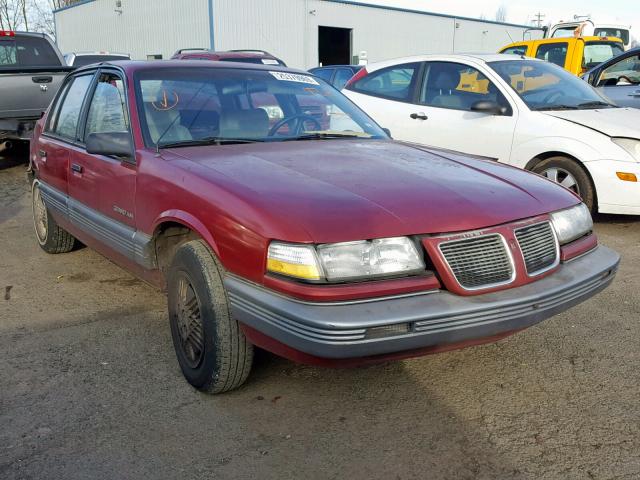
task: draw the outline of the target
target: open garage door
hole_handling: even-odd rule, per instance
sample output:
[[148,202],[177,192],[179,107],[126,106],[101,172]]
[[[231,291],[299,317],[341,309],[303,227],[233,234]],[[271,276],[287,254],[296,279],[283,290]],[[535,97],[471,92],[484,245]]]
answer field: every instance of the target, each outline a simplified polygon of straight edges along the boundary
[[352,60],[352,49],[351,45],[352,29],[332,27],[319,26],[319,63],[324,66],[331,65],[338,65],[351,64]]

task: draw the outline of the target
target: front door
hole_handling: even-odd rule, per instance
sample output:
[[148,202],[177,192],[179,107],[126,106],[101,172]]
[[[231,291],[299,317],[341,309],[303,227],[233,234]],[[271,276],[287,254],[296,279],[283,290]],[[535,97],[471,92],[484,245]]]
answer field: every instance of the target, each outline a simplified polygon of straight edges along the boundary
[[605,95],[615,103],[621,106],[640,108],[640,55],[636,53],[622,59],[618,62],[603,70],[598,78],[597,85]]
[[[488,157],[504,162],[509,162],[517,117],[517,110],[508,101],[500,89],[478,69],[465,64],[449,62],[426,62],[423,74],[423,78],[414,110],[415,116],[410,120],[421,133],[415,137],[420,139],[420,143],[446,149]],[[503,114],[499,115],[473,111],[478,102],[491,102],[503,108]]]
[[119,73],[103,69],[99,74],[93,92],[86,108],[86,119],[81,128],[80,143],[72,150],[70,160],[69,193],[74,202],[71,209],[76,219],[83,223],[83,229],[110,247],[114,247],[113,243],[125,241],[135,229],[135,206],[136,168],[134,160],[88,154],[85,147],[86,141],[90,134],[100,133],[131,132],[124,83]]

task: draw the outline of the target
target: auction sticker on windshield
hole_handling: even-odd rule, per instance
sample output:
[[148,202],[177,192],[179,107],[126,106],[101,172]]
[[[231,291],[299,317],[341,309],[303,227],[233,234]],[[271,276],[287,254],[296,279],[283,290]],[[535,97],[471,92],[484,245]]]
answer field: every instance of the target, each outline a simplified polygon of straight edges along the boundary
[[283,81],[288,81],[308,84],[319,85],[319,83],[313,78],[309,76],[282,72],[278,72],[270,71],[269,73],[277,79]]

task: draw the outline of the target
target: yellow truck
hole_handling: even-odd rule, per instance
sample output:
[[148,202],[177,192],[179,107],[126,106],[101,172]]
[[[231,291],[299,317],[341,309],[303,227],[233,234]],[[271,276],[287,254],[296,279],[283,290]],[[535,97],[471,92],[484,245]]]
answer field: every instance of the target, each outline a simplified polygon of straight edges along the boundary
[[581,36],[568,38],[554,38],[539,40],[530,40],[513,43],[502,48],[499,53],[512,54],[531,57],[545,60],[555,64],[578,76],[580,76],[590,69],[607,60],[624,52],[624,45],[621,39],[611,37]]

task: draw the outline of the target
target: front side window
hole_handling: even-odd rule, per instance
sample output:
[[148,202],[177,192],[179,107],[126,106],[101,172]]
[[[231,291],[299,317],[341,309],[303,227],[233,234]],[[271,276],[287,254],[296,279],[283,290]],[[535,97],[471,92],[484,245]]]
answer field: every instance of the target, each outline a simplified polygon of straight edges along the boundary
[[620,54],[624,53],[623,45],[617,42],[596,41],[592,42],[587,42],[585,45],[583,59],[583,70],[586,71]]
[[410,101],[419,69],[419,63],[410,63],[386,68],[372,73],[355,82],[350,88],[355,91],[380,97],[403,101]]
[[77,128],[83,104],[85,97],[93,78],[93,75],[83,75],[85,76],[75,77],[70,85],[58,101],[61,104],[53,110],[55,114],[50,125],[49,131],[55,135],[71,141],[77,140]]
[[316,138],[387,138],[386,134],[365,114],[340,93],[321,80],[304,74],[235,68],[188,67],[180,68],[149,69],[139,72],[135,79],[140,116],[146,143],[150,146],[164,146],[197,142],[232,143],[287,141]]
[[602,72],[598,82],[598,86],[636,85],[640,84],[640,55],[636,54],[625,58],[605,69]]
[[566,60],[568,48],[568,43],[562,43],[540,44],[535,56],[536,58],[544,60],[564,68]]
[[507,100],[493,83],[477,69],[463,64],[444,62],[430,62],[426,64],[420,99],[420,103],[428,106],[460,110],[471,111],[474,104],[480,101],[490,101],[509,108]]
[[126,101],[123,80],[118,76],[111,73],[102,73],[97,84],[89,109],[87,118],[84,141],[91,133],[106,133],[125,132],[129,131],[129,121],[127,113]]
[[502,54],[510,54],[522,56],[526,55],[527,50],[527,46],[523,45],[521,46],[516,46],[507,48],[501,51]]
[[614,106],[597,92],[592,86],[559,67],[546,62],[523,60],[506,60],[508,61],[492,62],[488,65],[515,91],[531,110],[537,111],[550,110],[578,110],[600,108],[614,108]]

